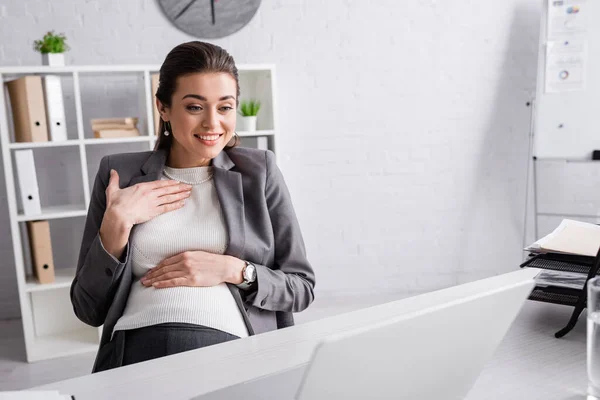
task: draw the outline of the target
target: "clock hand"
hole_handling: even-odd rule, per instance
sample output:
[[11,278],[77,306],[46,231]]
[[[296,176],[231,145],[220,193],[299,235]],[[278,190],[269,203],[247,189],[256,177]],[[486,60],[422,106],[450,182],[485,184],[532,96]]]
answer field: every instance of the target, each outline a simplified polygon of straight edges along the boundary
[[196,2],[196,0],[191,0],[177,15],[174,19],[176,20],[177,19],[187,11],[192,4]]
[[215,10],[214,6],[215,0],[211,0],[211,6],[212,20],[212,24],[215,25]]

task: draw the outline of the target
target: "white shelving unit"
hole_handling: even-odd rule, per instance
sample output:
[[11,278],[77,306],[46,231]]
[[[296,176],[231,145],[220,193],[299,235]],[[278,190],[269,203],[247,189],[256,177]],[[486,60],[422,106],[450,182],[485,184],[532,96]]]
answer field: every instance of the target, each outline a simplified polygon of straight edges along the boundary
[[[139,151],[153,149],[156,139],[153,118],[154,97],[151,91],[151,75],[159,71],[160,65],[135,65],[101,66],[74,66],[56,67],[40,66],[0,67],[0,80],[3,84],[3,91],[0,97],[0,140],[7,194],[11,233],[27,360],[31,362],[97,350],[101,329],[85,325],[75,317],[69,297],[70,286],[74,277],[77,259],[73,257],[66,265],[55,265],[55,282],[51,284],[39,284],[29,272],[31,268],[28,253],[29,249],[25,226],[26,221],[49,220],[52,231],[54,221],[65,221],[82,230],[90,198],[91,188],[101,155],[131,150],[132,146]],[[68,140],[60,142],[15,143],[9,98],[4,83],[25,75],[44,75],[48,74],[60,75],[62,80],[72,80],[72,110],[64,110],[75,113],[71,123],[67,126]],[[24,216],[18,195],[17,177],[13,161],[13,152],[19,149],[34,149],[34,156],[46,152],[71,149],[79,158],[79,162],[68,164],[68,173],[74,168],[78,169],[81,176],[81,204],[44,204],[45,195],[40,184],[42,214]],[[262,104],[258,119],[256,132],[238,132],[244,146],[254,147],[253,140],[258,137],[267,137],[268,147],[276,153],[276,128],[275,67],[271,65],[238,65],[241,93],[241,99],[252,98],[260,100]],[[125,75],[135,77],[139,96],[130,100],[140,103],[139,115],[94,115],[82,105],[82,80],[99,75],[103,79]],[[98,139],[91,136],[89,118],[138,116],[141,136],[111,139]],[[56,247],[53,238],[53,253],[56,262],[58,253],[66,249]],[[57,163],[64,173],[66,160]],[[40,168],[36,159],[36,171],[40,182]],[[78,253],[80,243],[71,243]],[[59,168],[56,178],[58,184],[61,179]],[[102,101],[102,96],[95,96],[93,101]],[[111,101],[110,92],[104,101]],[[66,109],[70,103],[65,102]]]

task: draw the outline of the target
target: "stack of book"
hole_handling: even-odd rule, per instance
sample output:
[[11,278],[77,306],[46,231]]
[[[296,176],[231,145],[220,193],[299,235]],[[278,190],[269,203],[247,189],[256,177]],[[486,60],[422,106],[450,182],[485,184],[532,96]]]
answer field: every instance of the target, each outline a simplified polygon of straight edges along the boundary
[[140,136],[140,132],[137,128],[138,118],[130,117],[125,118],[114,118],[92,119],[91,122],[95,138],[116,138]]
[[589,271],[589,267],[584,269],[580,272],[570,271],[564,266],[571,265],[592,266],[600,247],[600,225],[571,220],[565,218],[554,231],[524,249],[533,257],[526,262],[527,266],[536,266],[528,261],[536,258],[543,260],[551,266],[553,262],[557,266],[556,270],[543,270],[536,279],[537,286],[549,286],[582,289],[587,279],[587,274],[581,272]]

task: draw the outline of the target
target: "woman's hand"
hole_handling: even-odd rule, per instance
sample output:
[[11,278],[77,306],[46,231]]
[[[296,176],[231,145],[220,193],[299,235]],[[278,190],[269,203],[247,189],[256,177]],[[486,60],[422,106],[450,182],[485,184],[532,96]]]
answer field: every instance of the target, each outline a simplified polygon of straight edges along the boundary
[[119,177],[117,171],[111,170],[109,183],[106,189],[106,208],[101,225],[99,234],[105,250],[116,258],[121,259],[129,238],[130,231],[134,225],[147,221],[159,215],[182,207],[186,198],[190,196],[192,186],[173,181],[164,181],[160,180],[146,183],[141,183],[120,190],[119,183]]
[[184,184],[174,180],[159,180],[141,183],[122,189],[119,186],[119,178],[118,174],[115,170],[111,170],[109,183],[106,190],[107,213],[116,216],[126,227],[130,229],[135,225],[145,222],[161,214],[181,208],[184,204],[185,199],[189,197],[191,193],[192,185]]
[[152,286],[156,288],[164,288],[178,286],[199,286],[204,287],[215,286],[224,282],[238,284],[243,281],[242,272],[245,262],[234,257],[223,255],[214,254],[202,251],[187,251],[166,259],[152,269],[141,279],[141,283],[147,287]]

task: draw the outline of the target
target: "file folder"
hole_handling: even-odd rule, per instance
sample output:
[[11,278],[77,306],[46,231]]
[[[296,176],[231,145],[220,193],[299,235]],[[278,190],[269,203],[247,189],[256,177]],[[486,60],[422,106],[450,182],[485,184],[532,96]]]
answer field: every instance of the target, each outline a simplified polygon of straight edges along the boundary
[[62,141],[67,140],[66,120],[65,113],[62,87],[61,83],[60,76],[56,75],[48,75],[43,77],[44,98],[46,106],[47,122],[49,129],[50,137],[52,141]]
[[39,191],[33,153],[33,150],[29,149],[30,150],[19,150],[15,151],[16,170],[17,172],[19,186],[24,215],[36,215],[41,214],[41,204],[39,195]]
[[7,86],[11,105],[15,131],[15,142],[44,142],[48,141],[48,132],[44,97],[42,85],[42,80],[40,76],[27,76],[7,82]]
[[39,282],[43,284],[50,283],[54,283],[55,279],[54,265],[51,241],[49,222],[43,220],[39,221],[28,221],[27,225],[32,261],[32,267],[34,275]]

